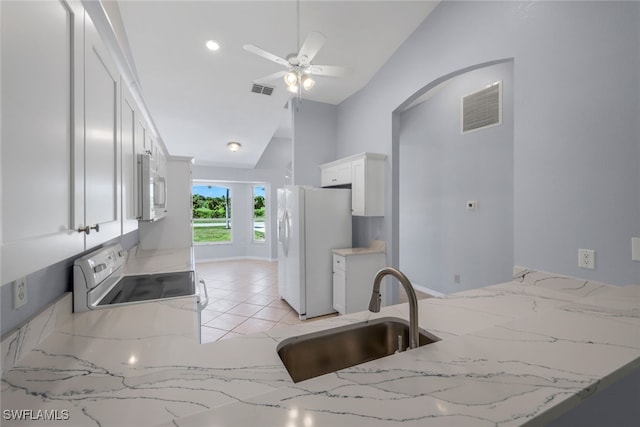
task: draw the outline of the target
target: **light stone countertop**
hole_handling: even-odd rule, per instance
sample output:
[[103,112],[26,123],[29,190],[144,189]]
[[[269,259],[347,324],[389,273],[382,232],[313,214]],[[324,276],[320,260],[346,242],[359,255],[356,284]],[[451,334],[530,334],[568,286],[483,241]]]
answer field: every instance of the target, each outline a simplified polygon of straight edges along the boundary
[[369,247],[346,248],[334,249],[332,251],[333,253],[338,255],[345,256],[360,255],[376,253],[385,253],[386,246],[384,241],[372,240]]
[[[520,269],[514,281],[419,302],[419,326],[443,339],[430,345],[294,384],[275,352],[278,343],[288,337],[380,317],[408,318],[407,304],[385,307],[378,314],[363,312],[340,316],[199,346],[182,313],[192,313],[196,301],[176,300],[76,314],[56,323],[54,330],[2,377],[2,409],[69,410],[69,419],[46,425],[153,426],[385,426],[404,425],[437,426],[542,425],[571,408],[601,388],[640,368],[640,286],[618,287]],[[41,421],[3,421],[3,425],[43,425]]]
[[160,249],[148,250],[140,249],[139,246],[135,246],[128,253],[127,261],[124,270],[125,275],[148,274],[166,272],[195,271],[195,260],[193,247],[174,249]]

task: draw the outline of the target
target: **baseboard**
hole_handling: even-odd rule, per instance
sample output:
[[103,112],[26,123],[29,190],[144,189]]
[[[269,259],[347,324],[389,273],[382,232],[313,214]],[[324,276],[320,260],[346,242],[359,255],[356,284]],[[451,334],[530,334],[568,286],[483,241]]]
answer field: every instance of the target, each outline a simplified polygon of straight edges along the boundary
[[256,261],[277,262],[277,259],[274,259],[266,257],[239,256],[237,257],[221,257],[201,259],[195,259],[196,264],[199,263],[220,262],[229,261],[252,260]]

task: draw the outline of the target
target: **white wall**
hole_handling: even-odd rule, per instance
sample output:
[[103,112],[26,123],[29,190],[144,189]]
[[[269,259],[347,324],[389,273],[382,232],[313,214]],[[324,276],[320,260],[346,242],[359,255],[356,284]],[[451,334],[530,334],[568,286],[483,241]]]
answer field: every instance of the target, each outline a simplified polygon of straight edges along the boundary
[[[503,59],[514,59],[514,264],[620,285],[640,282],[640,263],[631,261],[630,238],[640,235],[640,156],[638,119],[640,112],[638,76],[640,72],[640,2],[442,2],[374,77],[366,87],[338,107],[337,156],[342,157],[365,151],[373,151],[387,154],[388,179],[385,187],[387,204],[381,232],[388,245],[391,263],[398,265],[398,230],[397,153],[394,147],[393,112],[411,96],[439,78],[475,65]],[[595,271],[577,268],[577,248],[595,249],[597,255]],[[357,241],[369,241],[369,236],[356,236]]]
[[[508,62],[472,71],[450,79],[426,101],[401,113],[399,137],[399,267],[415,284],[447,294],[510,280],[512,276],[513,258],[513,62]],[[503,116],[501,125],[462,134],[460,115],[462,97],[497,81],[502,81]],[[466,201],[478,201],[478,209],[467,210]],[[455,283],[454,275],[459,275],[459,283]]]

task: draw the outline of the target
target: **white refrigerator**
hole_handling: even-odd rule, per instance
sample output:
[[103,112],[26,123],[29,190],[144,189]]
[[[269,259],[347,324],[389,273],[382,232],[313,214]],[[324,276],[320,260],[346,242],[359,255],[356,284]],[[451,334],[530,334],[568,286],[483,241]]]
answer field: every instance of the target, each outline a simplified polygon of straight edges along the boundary
[[298,313],[301,320],[335,312],[333,305],[332,276],[332,249],[352,247],[351,189],[328,189],[299,186],[288,186],[277,190],[278,208],[278,285],[280,297],[288,302]]

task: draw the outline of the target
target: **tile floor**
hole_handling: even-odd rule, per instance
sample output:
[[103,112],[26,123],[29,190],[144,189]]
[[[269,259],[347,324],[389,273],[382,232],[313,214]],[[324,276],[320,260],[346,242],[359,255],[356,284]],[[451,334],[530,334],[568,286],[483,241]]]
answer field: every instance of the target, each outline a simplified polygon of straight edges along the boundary
[[280,299],[277,287],[277,262],[247,260],[196,263],[199,277],[205,280],[210,302],[201,315],[201,330],[203,343],[254,333],[266,331],[276,326],[301,323],[296,312],[284,301]]
[[[236,260],[232,261],[198,262],[196,266],[199,277],[205,280],[210,303],[201,314],[201,333],[202,343],[212,342],[225,339],[269,330],[275,327],[302,323],[297,314],[285,301],[280,299],[277,286],[277,262],[253,260]],[[310,319],[303,322],[309,322],[336,315],[331,315]],[[419,298],[429,297],[420,293]],[[404,295],[401,290],[401,300]]]

